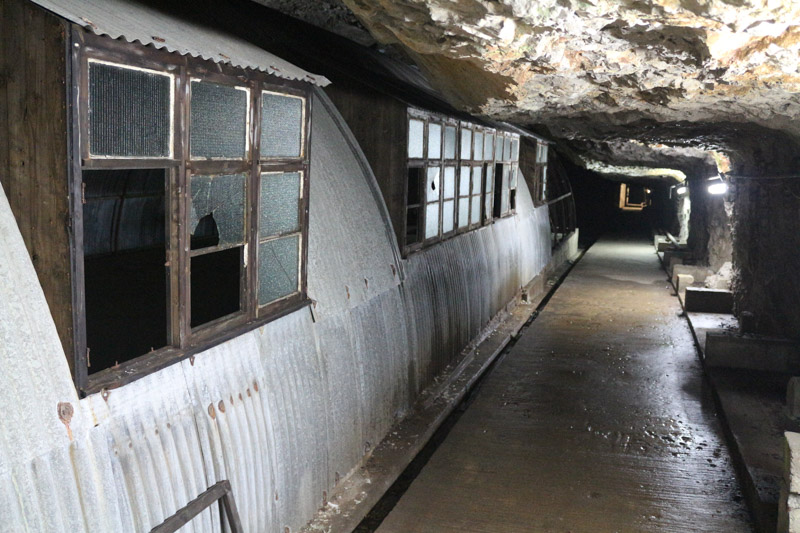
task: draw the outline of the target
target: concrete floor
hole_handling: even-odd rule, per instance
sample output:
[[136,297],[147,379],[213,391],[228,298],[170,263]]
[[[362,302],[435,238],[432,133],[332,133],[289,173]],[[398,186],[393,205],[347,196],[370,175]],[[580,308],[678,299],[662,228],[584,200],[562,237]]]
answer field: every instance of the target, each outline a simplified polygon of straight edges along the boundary
[[751,532],[750,518],[744,505],[689,330],[649,241],[602,240],[589,250],[545,308],[482,385],[474,400],[380,527],[379,533],[448,532],[512,533],[519,532]]

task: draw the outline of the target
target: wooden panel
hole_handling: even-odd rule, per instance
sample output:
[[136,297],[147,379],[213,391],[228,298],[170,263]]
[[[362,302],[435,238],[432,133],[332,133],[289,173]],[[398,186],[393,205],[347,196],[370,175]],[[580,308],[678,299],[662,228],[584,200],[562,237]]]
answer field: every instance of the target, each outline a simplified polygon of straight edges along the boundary
[[325,89],[352,131],[374,172],[388,209],[398,243],[402,246],[405,227],[406,178],[406,164],[407,106],[398,100],[368,88],[344,84],[336,84]]
[[535,206],[542,205],[541,196],[541,175],[539,167],[536,162],[537,148],[537,144],[536,140],[524,137],[521,137],[520,141],[519,167],[525,177],[525,181],[528,187]]
[[0,178],[42,286],[62,342],[72,368],[72,303],[70,270],[66,90],[65,86],[67,23],[24,0],[3,0],[0,4],[0,120]]

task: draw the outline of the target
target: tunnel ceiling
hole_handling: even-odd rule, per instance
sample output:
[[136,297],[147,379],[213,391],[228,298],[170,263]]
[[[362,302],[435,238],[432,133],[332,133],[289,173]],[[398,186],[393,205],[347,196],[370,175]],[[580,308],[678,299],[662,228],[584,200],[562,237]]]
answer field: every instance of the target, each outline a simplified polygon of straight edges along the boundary
[[754,138],[768,139],[770,131],[781,130],[793,138],[798,136],[800,107],[800,1],[782,0],[341,0],[361,22],[349,21],[337,0],[310,3],[319,7],[300,7],[308,1],[260,0],[286,11],[286,4],[293,4],[294,15],[336,13],[327,24],[334,30],[367,43],[364,27],[379,44],[402,46],[451,102],[466,110],[523,125],[563,142],[575,159],[615,165],[692,168],[708,164],[710,155],[699,150],[745,151]]

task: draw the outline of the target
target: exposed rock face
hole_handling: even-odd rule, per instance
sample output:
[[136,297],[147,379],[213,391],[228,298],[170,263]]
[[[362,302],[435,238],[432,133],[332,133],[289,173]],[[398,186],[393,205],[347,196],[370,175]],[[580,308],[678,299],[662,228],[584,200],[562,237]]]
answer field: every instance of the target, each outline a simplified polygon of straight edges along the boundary
[[[750,134],[744,123],[800,134],[800,22],[800,2],[784,0],[344,0],[379,42],[403,44],[449,98],[469,110],[523,124],[545,126],[553,137],[571,141],[575,150],[607,160],[617,157],[612,145],[600,146],[604,141],[648,138],[649,143],[691,143],[707,148],[726,149]],[[714,137],[719,128],[740,130]],[[654,124],[668,124],[668,130],[653,129]]]
[[366,46],[374,45],[375,41],[350,10],[339,0],[254,0],[256,2],[291,16],[345,37]]

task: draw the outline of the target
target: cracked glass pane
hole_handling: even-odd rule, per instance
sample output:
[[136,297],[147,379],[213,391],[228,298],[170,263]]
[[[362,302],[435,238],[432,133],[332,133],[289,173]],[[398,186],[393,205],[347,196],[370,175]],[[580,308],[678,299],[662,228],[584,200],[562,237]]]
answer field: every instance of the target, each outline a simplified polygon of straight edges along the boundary
[[424,138],[424,123],[420,120],[409,120],[408,143],[408,158],[423,158]]
[[442,126],[438,124],[429,123],[428,142],[428,159],[441,159],[441,154]]
[[302,153],[303,119],[303,99],[297,97],[285,96],[271,93],[263,92],[262,97],[261,137],[260,146],[261,157],[300,157]]
[[191,154],[192,158],[241,159],[246,157],[246,146],[248,103],[249,96],[247,91],[238,88],[207,82],[191,81],[191,117],[190,136]]
[[299,273],[300,235],[294,235],[260,243],[258,253],[259,259],[258,276],[259,280],[258,301],[261,306],[299,291]]
[[442,222],[442,232],[447,233],[451,232],[454,228],[454,212],[455,204],[454,200],[450,200],[443,203]]
[[191,250],[220,245],[240,244],[244,242],[244,199],[246,178],[244,174],[209,176],[191,176],[191,209],[190,214]]
[[455,193],[455,167],[449,166],[444,168],[444,184],[443,197],[446,199],[453,198]]
[[299,203],[301,187],[301,176],[299,172],[291,172],[289,173],[265,173],[261,175],[259,226],[259,237],[265,237],[299,231]]
[[425,238],[428,239],[438,235],[439,225],[439,203],[437,202],[427,204],[425,217]]
[[153,72],[115,66],[91,61],[89,65],[88,102],[89,134],[89,150],[92,155],[120,157],[145,157],[162,158],[171,156],[170,144],[172,123],[171,106],[171,95],[172,77]]
[[456,158],[456,128],[453,126],[445,126],[444,147],[444,155],[445,159],[451,160]]

